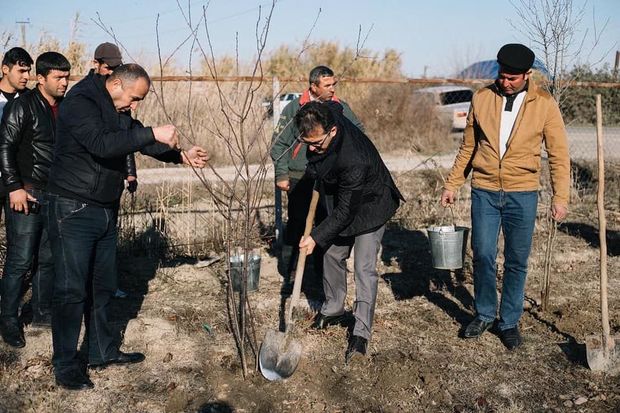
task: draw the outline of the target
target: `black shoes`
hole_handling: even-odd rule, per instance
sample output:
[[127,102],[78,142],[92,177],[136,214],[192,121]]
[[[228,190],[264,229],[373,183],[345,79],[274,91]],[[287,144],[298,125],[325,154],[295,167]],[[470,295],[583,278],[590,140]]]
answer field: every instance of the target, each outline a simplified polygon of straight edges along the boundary
[[500,331],[500,337],[501,341],[508,350],[513,350],[517,348],[522,345],[523,339],[519,331],[518,327],[514,327],[512,328]]
[[346,318],[345,314],[330,316],[323,315],[319,312],[312,323],[311,328],[319,330],[324,329],[331,325],[336,325],[340,324],[344,322]]
[[0,332],[4,341],[9,345],[13,347],[20,348],[25,347],[25,340],[19,322],[16,320],[10,319],[12,320],[0,320]]
[[490,322],[484,321],[478,318],[476,318],[470,322],[468,326],[465,329],[463,335],[464,338],[478,338],[493,325],[493,321]]
[[136,352],[134,353],[126,353],[119,351],[117,357],[101,362],[89,363],[89,367],[92,368],[102,369],[107,367],[111,365],[120,364],[132,364],[141,362],[145,360],[144,354]]
[[59,386],[68,390],[84,390],[91,389],[95,386],[90,379],[80,371],[77,369],[75,369],[61,375],[56,375],[56,384]]
[[366,355],[367,347],[367,339],[356,335],[352,335],[349,341],[347,349],[345,353],[345,364],[349,364],[352,358],[357,354]]

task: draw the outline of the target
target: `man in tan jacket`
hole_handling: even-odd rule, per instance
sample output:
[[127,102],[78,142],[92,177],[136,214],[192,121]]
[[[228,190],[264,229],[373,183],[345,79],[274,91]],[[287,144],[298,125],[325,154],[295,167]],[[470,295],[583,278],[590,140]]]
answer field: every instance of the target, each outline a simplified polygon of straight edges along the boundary
[[524,293],[528,262],[536,216],[541,162],[541,147],[544,142],[548,156],[553,192],[551,210],[553,219],[560,221],[566,217],[570,182],[568,146],[564,124],[557,103],[549,93],[537,87],[530,76],[535,53],[522,44],[506,44],[499,50],[497,58],[500,68],[496,82],[476,92],[473,98],[462,143],[442,193],[441,204],[446,207],[454,203],[455,193],[472,170],[472,241],[474,272],[475,318],[465,329],[464,338],[477,338],[493,325],[497,312],[496,267],[497,248],[500,228],[504,235],[504,273],[498,327],[502,343],[510,350],[519,347],[523,341],[517,325],[523,311]]

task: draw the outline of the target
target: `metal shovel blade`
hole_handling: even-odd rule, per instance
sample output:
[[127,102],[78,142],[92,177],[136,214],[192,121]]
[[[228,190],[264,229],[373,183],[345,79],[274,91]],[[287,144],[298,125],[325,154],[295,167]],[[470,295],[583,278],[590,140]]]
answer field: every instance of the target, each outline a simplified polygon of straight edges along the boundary
[[285,333],[272,330],[268,330],[261,345],[259,353],[259,366],[262,374],[268,381],[278,381],[290,377],[295,371],[301,358],[302,352],[302,345],[296,340],[292,339]]
[[[307,252],[305,248],[301,248],[299,254],[295,274],[293,290],[290,304],[286,312],[285,321],[285,329],[286,333],[271,330],[267,331],[259,352],[259,366],[262,374],[267,380],[272,381],[281,380],[291,376],[295,371],[300,361],[302,354],[302,345],[297,341],[291,338],[294,324],[293,319],[293,310],[299,301]],[[316,190],[313,190],[312,196],[306,221],[304,233],[304,237],[307,237],[311,231],[317,206],[319,194]]]
[[620,373],[620,336],[614,336],[610,337],[610,344],[606,346],[604,335],[591,335],[586,337],[586,353],[588,365],[592,371],[603,371],[611,373]]

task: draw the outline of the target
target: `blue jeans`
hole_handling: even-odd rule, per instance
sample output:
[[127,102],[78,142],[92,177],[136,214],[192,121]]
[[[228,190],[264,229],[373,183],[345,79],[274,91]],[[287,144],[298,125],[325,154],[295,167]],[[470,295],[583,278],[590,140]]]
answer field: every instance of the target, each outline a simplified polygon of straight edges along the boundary
[[505,260],[499,323],[499,330],[505,330],[517,326],[523,311],[524,292],[527,273],[528,259],[531,248],[533,231],[536,217],[538,195],[536,191],[505,192],[501,191],[490,191],[472,188],[472,205],[471,209],[475,307],[478,319],[489,322],[495,320],[497,311],[496,262],[498,240],[500,227],[504,235],[504,254]]
[[115,209],[98,207],[72,199],[50,194],[49,199],[50,240],[53,254],[56,273],[52,312],[53,363],[56,375],[62,375],[73,369],[80,368],[78,353],[78,343],[83,316],[86,324],[86,334],[89,362],[98,363],[118,357],[118,350],[114,343],[114,336],[108,317],[110,300],[117,287],[116,267],[117,215]]
[[48,238],[46,209],[47,205],[47,195],[44,191],[33,189],[27,191],[38,200],[41,206],[41,211],[36,214],[27,214],[16,212],[10,208],[8,197],[5,202],[6,214],[7,253],[1,285],[1,293],[0,310],[2,318],[17,321],[19,305],[22,295],[22,288],[24,277],[32,267],[35,272],[32,282],[32,305],[35,317],[47,314],[51,311],[51,303],[54,279],[54,273],[53,262]]

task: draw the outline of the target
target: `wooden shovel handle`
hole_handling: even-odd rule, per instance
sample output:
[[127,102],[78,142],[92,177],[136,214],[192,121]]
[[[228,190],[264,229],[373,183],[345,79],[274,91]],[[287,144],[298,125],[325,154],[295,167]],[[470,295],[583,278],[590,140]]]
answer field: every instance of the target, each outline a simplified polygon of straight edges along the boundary
[[[286,315],[286,329],[288,330],[292,320],[292,315],[293,309],[297,304],[300,298],[300,295],[302,283],[307,252],[306,248],[304,248],[299,250],[299,255],[296,268],[294,284],[291,302]],[[307,217],[306,220],[303,238],[309,236],[312,228],[319,198],[319,194],[317,190],[313,190],[312,196]]]
[[601,95],[597,93],[596,98],[597,128],[596,126],[597,136],[598,181],[597,201],[599,224],[600,262],[600,288],[601,310],[603,337],[606,349],[612,349],[615,345],[610,336],[610,331],[607,288],[608,279],[607,274],[607,256],[606,233],[606,222],[604,202],[605,177],[604,168],[604,150],[603,139]]

